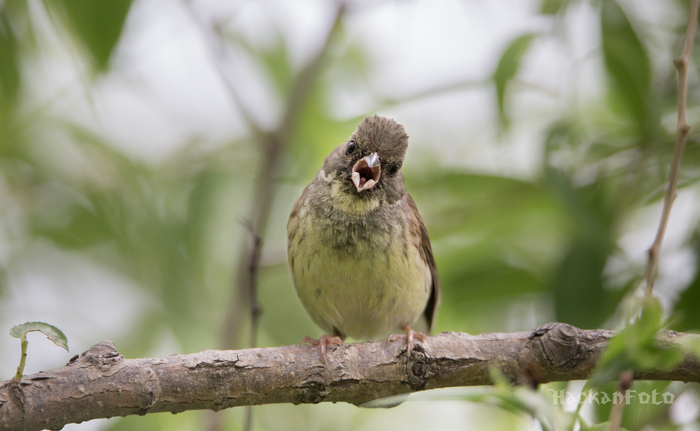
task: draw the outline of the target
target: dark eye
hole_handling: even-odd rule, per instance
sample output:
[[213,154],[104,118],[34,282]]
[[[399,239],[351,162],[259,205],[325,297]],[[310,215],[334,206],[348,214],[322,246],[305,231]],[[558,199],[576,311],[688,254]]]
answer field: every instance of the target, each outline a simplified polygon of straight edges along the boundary
[[389,170],[388,174],[393,177],[399,170],[402,164],[398,163],[393,165],[389,168]]
[[347,144],[346,150],[346,154],[350,154],[354,152],[357,146],[356,142],[352,140]]

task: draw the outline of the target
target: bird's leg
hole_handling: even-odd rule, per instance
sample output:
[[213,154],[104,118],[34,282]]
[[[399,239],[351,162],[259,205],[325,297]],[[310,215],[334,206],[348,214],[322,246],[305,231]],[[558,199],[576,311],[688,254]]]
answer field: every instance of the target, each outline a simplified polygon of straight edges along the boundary
[[427,336],[421,332],[417,332],[413,330],[407,325],[403,325],[402,327],[407,334],[391,334],[388,339],[389,342],[400,340],[405,338],[407,341],[407,355],[410,359],[414,344],[414,338],[418,338],[423,342],[427,343]]
[[314,339],[308,336],[305,337],[300,343],[300,345],[307,343],[320,346],[321,354],[323,360],[325,365],[326,369],[330,370],[327,357],[326,350],[326,345],[331,344],[342,345],[343,341],[341,337],[333,335],[328,334],[324,334],[318,339]]

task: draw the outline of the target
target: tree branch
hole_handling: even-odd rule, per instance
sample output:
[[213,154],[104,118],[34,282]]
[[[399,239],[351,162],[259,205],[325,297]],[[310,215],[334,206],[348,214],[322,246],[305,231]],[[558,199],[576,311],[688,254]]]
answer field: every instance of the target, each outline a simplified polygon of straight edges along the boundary
[[[429,338],[428,345],[417,345],[411,358],[407,360],[405,342],[368,342],[329,347],[329,368],[325,369],[317,347],[310,346],[292,346],[231,351],[204,351],[199,353],[158,358],[124,359],[109,341],[99,343],[60,369],[26,376],[19,383],[10,379],[0,384],[0,429],[19,430],[61,429],[65,424],[115,416],[204,409],[219,410],[235,406],[278,403],[346,402],[358,405],[383,397],[442,387],[485,385],[491,384],[490,367],[497,366],[514,383],[523,375],[536,373],[540,382],[579,380],[590,376],[603,350],[614,333],[606,330],[581,330],[565,324],[552,323],[528,332],[486,334],[475,336],[462,333],[443,333]],[[644,380],[675,380],[700,383],[700,359],[688,355],[672,370],[636,370],[634,378]],[[666,331],[657,335],[664,349],[676,349],[684,339],[700,336]]]
[[645,296],[649,299],[652,295],[658,260],[669,219],[672,205],[677,195],[676,189],[681,160],[690,128],[686,121],[687,101],[687,84],[688,66],[693,46],[700,0],[691,0],[690,10],[682,55],[673,61],[679,73],[678,92],[678,115],[677,132],[675,137],[673,158],[669,175],[669,182],[665,194],[662,215],[655,239],[651,247],[647,250],[648,258],[645,274],[646,287]]

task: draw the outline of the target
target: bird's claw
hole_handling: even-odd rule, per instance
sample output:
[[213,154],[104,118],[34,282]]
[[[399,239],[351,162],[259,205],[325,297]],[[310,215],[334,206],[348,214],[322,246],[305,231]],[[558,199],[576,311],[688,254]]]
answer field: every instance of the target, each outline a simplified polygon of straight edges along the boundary
[[313,345],[320,346],[321,355],[326,368],[326,369],[330,369],[327,357],[326,347],[328,344],[343,345],[343,340],[339,336],[335,336],[327,334],[323,334],[319,339],[314,339],[308,336],[307,336],[300,342],[300,346],[306,343]]
[[410,358],[413,348],[415,344],[414,339],[418,339],[427,344],[427,336],[423,333],[412,330],[408,325],[404,325],[403,328],[406,334],[391,334],[388,339],[389,342],[393,342],[398,340],[407,339],[407,356]]

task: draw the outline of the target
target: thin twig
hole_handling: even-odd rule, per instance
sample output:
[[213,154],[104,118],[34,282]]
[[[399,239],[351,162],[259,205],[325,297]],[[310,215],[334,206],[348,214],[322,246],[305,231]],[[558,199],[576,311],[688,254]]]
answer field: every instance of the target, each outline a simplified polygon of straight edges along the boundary
[[[248,259],[248,295],[250,303],[251,322],[250,329],[249,348],[255,348],[257,343],[257,330],[259,319],[261,312],[261,308],[257,298],[257,279],[262,241],[260,236],[255,233],[251,224],[247,223],[250,253]],[[244,426],[244,430],[249,431],[252,429],[253,419],[253,406],[249,404],[246,408]]]
[[677,183],[681,160],[686,141],[690,128],[686,121],[687,99],[687,83],[688,67],[692,51],[695,33],[698,11],[700,0],[692,0],[682,55],[673,61],[679,73],[678,92],[678,122],[674,145],[674,152],[669,177],[669,183],[665,193],[663,209],[660,224],[654,242],[648,250],[648,260],[645,274],[646,286],[645,294],[648,299],[652,297],[657,265],[661,248],[668,222],[672,205],[677,195]]
[[217,36],[219,33],[216,26],[210,26],[199,17],[195,8],[192,0],[185,0],[184,3],[188,10],[193,20],[199,27],[207,45],[215,69],[229,94],[231,100],[239,111],[247,125],[255,135],[260,135],[263,131],[254,119],[250,111],[243,102],[238,90],[229,76],[225,67],[226,60],[229,56],[228,46]]
[[[625,398],[616,400],[620,402],[614,402],[611,409],[609,423],[610,421],[610,431],[619,431],[621,426],[624,406],[625,406]],[[633,370],[628,370],[623,372],[620,378],[618,390],[620,394],[626,395],[628,390],[630,389],[634,378]]]
[[396,98],[388,98],[381,100],[375,110],[377,111],[398,105],[412,102],[430,97],[448,94],[453,94],[458,91],[466,90],[481,87],[491,83],[491,80],[477,80],[475,81],[466,81],[447,84],[424,90],[418,92],[404,97]]
[[[290,142],[304,104],[318,75],[330,45],[339,28],[345,9],[342,4],[338,9],[330,29],[319,51],[299,73],[293,83],[283,116],[277,128],[273,132],[258,135],[264,157],[258,176],[248,227],[250,234],[255,238],[250,245],[245,245],[236,270],[233,286],[233,293],[222,335],[222,349],[236,348],[240,332],[240,327],[243,321],[245,304],[250,304],[251,316],[250,341],[251,346],[255,346],[260,308],[257,302],[256,278],[260,252],[260,240],[263,236],[269,217],[277,179],[283,155]],[[252,426],[253,412],[249,407],[245,419],[245,429],[250,430]],[[213,420],[210,430],[215,431],[221,428],[221,421]]]
[[249,294],[250,301],[251,323],[249,343],[249,348],[256,347],[257,341],[257,327],[260,314],[262,310],[257,298],[257,279],[261,249],[262,238],[253,231],[252,225],[247,224],[249,240],[249,246],[250,254],[248,258],[248,279],[249,283],[247,287]]
[[[258,235],[264,238],[264,232],[269,215],[276,182],[283,154],[291,139],[299,114],[316,78],[332,40],[338,29],[345,9],[341,6],[338,10],[333,23],[323,44],[314,58],[300,72],[294,82],[281,123],[275,131],[261,136],[261,142],[264,153],[264,160],[259,172],[251,214],[249,218],[253,231]],[[243,286],[248,286],[247,251],[243,251],[236,273],[237,277],[234,284],[234,289],[239,293],[232,297],[232,301],[226,321],[223,336],[222,348],[228,349],[236,347],[243,313],[243,305],[248,303],[247,290]]]

